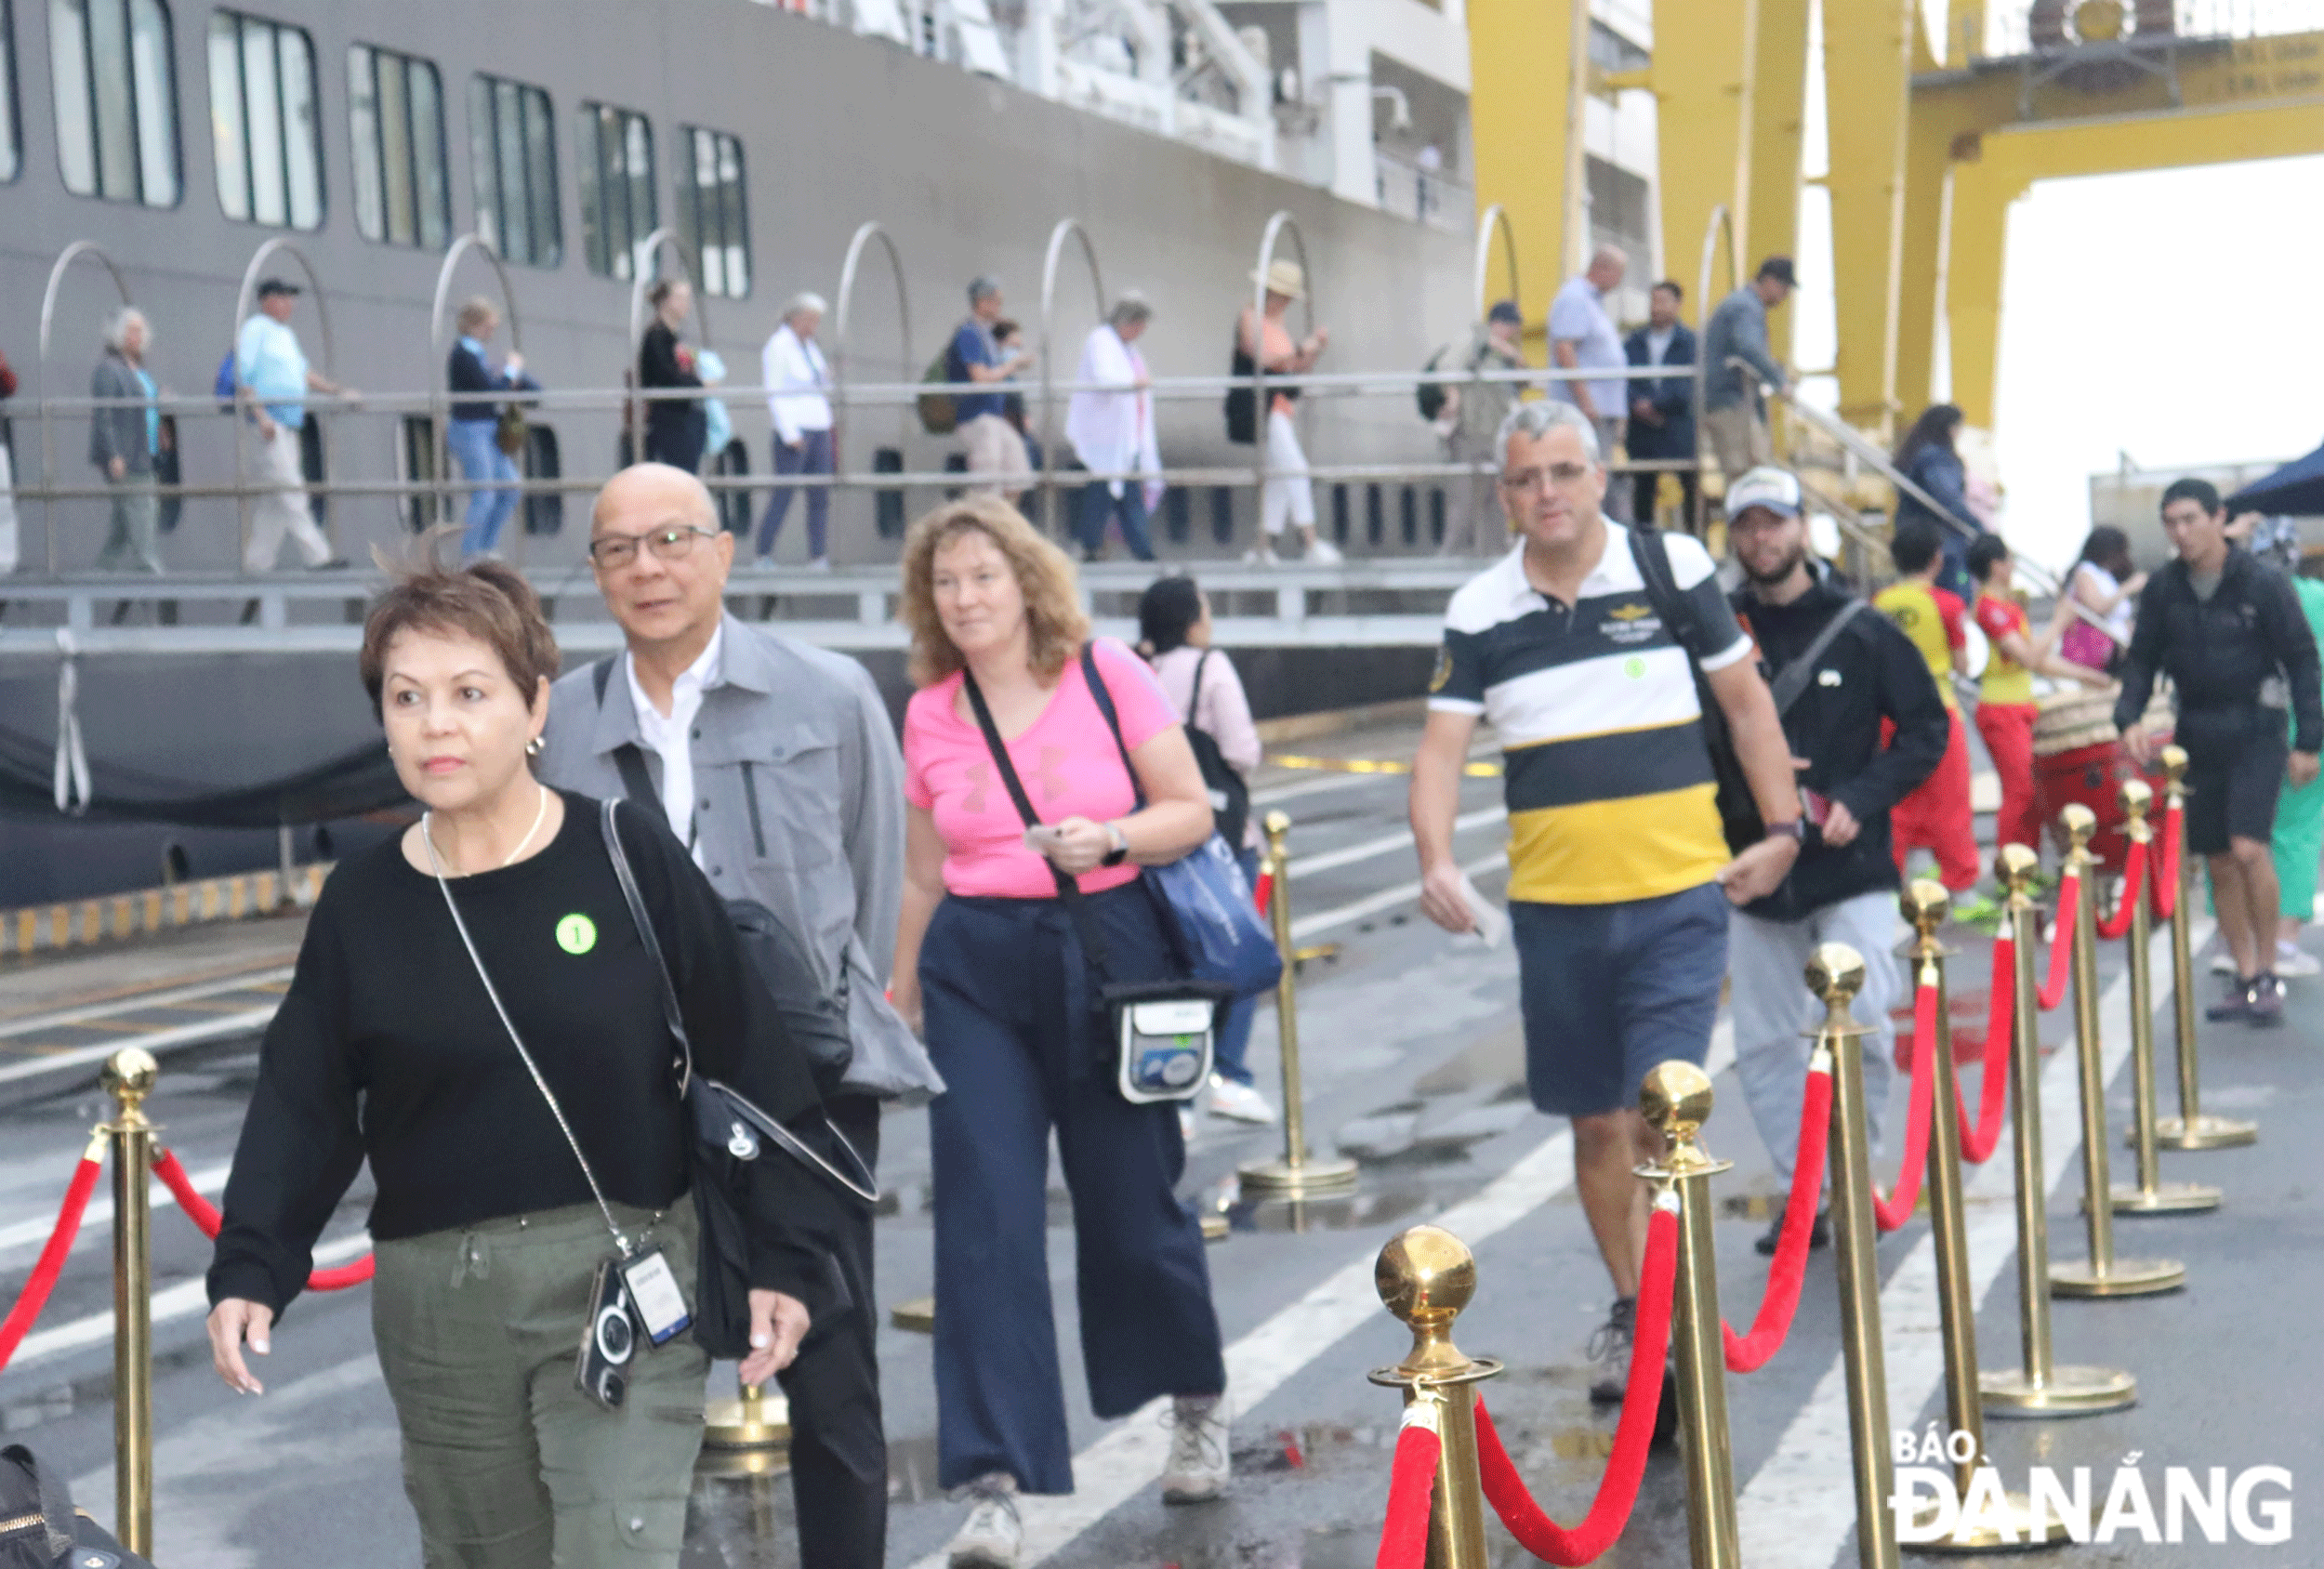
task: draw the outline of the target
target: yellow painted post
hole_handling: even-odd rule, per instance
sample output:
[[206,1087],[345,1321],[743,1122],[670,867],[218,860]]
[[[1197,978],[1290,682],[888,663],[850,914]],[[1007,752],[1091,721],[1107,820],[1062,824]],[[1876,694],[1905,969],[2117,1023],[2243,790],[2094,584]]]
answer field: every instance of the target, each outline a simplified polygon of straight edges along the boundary
[[[1573,77],[1571,6],[1562,0],[1470,0],[1466,14],[1472,65],[1470,109],[1478,208],[1499,204],[1539,268],[1561,272],[1569,85]],[[1535,282],[1536,310],[1545,310],[1548,293],[1561,279],[1544,278]]]
[[2010,204],[2027,189],[2027,182],[2007,161],[1985,157],[1954,164],[1948,252],[1946,309],[1950,353],[1950,402],[1962,409],[1968,426],[1994,428],[2007,218]]
[[[1756,242],[1750,223],[1752,139],[1745,130],[1755,122],[1753,94],[1761,0],[1706,5],[1699,0],[1655,0],[1652,82],[1657,103],[1657,196],[1665,266],[1689,280],[1713,209],[1726,205],[1735,222],[1738,251],[1749,257]],[[1696,301],[1698,323],[1716,300]]]
[[[1754,55],[1756,75],[1751,93],[1752,130],[1747,208],[1750,218],[1746,268],[1753,268],[1764,255],[1797,253],[1810,0],[1758,0],[1757,34]],[[1791,362],[1794,313],[1788,303],[1769,312],[1768,330],[1772,352],[1779,363]]]
[[1832,156],[1828,181],[1832,211],[1833,268],[1842,416],[1853,424],[1885,436],[1893,428],[1896,403],[1897,309],[1901,281],[1913,44],[1918,26],[1915,0],[1861,0],[1856,4],[1824,7],[1824,75]]
[[[1905,197],[1895,310],[1895,382],[1891,397],[1907,422],[1934,400],[1935,329],[1950,171],[1951,128],[1915,109],[1908,127]],[[1843,353],[1841,364],[1841,398],[1843,410],[1870,401],[1871,393],[1850,376],[1851,363]]]

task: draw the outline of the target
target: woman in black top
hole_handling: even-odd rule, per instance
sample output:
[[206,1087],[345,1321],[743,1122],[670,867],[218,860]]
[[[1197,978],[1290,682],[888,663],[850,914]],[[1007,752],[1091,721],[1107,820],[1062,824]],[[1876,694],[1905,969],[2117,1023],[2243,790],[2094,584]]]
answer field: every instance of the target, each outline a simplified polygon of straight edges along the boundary
[[[399,838],[342,862],[317,902],[284,1004],[267,1032],[208,1281],[215,1363],[237,1392],[260,1393],[243,1351],[268,1351],[271,1326],[307,1282],[315,1240],[366,1157],[376,1178],[374,1332],[403,1434],[406,1487],[418,1514],[428,1566],[677,1564],[708,1359],[687,1334],[630,1357],[627,1401],[608,1410],[579,1389],[574,1373],[599,1264],[615,1255],[614,1228],[640,1248],[661,1248],[689,1305],[695,1286],[687,1140],[654,961],[637,932],[602,840],[597,803],[536,784],[527,763],[545,724],[558,651],[531,587],[506,567],[483,562],[405,576],[374,607],[361,663],[403,784],[429,811]],[[702,1071],[787,1122],[818,1112],[815,1089],[709,885],[655,814],[622,808],[618,831],[640,882]],[[823,1193],[789,1161],[757,1160],[744,1195],[753,1330],[742,1378],[757,1383],[786,1365],[827,1296]],[[450,909],[456,907],[476,947],[473,962]],[[556,1101],[535,1083],[513,1031]]]
[[[661,280],[648,293],[656,314],[640,340],[638,384],[644,389],[704,387],[692,349],[679,342],[678,335],[692,309],[692,289],[684,280]],[[645,405],[643,459],[664,463],[692,474],[698,470],[706,439],[706,415],[701,399],[649,401]]]

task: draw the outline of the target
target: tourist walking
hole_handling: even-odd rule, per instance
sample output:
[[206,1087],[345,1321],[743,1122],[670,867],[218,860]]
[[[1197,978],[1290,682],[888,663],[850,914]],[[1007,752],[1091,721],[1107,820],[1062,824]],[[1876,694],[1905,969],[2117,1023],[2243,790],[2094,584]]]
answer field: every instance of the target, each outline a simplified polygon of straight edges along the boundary
[[98,571],[160,574],[164,569],[158,551],[158,508],[153,477],[161,442],[158,388],[143,363],[150,342],[150,325],[140,310],[125,307],[115,314],[105,331],[103,350],[92,375],[91,396],[100,402],[91,414],[89,457],[112,491],[108,534],[95,564]]
[[1939,505],[1934,509],[1908,489],[1897,491],[1895,523],[1924,522],[1937,531],[1943,563],[1934,582],[1964,602],[1975,592],[1966,566],[1968,545],[1986,529],[1969,501],[1967,471],[1957,446],[1964,417],[1961,410],[1951,404],[1935,404],[1925,409],[1895,450],[1893,467]]
[[[995,494],[1013,502],[1025,489],[1032,465],[1023,437],[1007,417],[1007,393],[999,389],[953,393],[954,431],[965,455],[968,473],[989,478],[968,488],[971,494]],[[955,383],[973,383],[979,387],[1006,382],[1033,357],[1028,352],[1004,353],[996,340],[993,327],[1003,318],[1004,301],[998,279],[988,275],[976,277],[968,286],[969,315],[955,331],[946,355],[947,379]]]
[[1750,468],[1772,460],[1773,447],[1765,415],[1763,384],[1788,392],[1792,379],[1772,356],[1766,313],[1784,303],[1797,285],[1791,257],[1773,255],[1763,261],[1754,278],[1724,297],[1707,318],[1701,339],[1704,369],[1703,426],[1723,475],[1730,483]]
[[[1185,1164],[1178,1116],[1167,1101],[1131,1102],[1117,1088],[1097,975],[1077,934],[1079,918],[1103,945],[1103,978],[1116,984],[1175,979],[1174,948],[1138,868],[1175,861],[1206,841],[1214,824],[1202,776],[1177,716],[1142,661],[1119,643],[1089,638],[1070,559],[1003,502],[970,496],[920,519],[905,543],[901,617],[911,631],[914,694],[904,725],[908,846],[895,975],[895,1003],[922,1031],[947,1088],[929,1109],[934,1216],[939,1486],[962,1490],[973,1508],[948,1551],[952,1564],[1010,1569],[1020,1561],[1017,1493],[1068,1494],[1075,1485],[1047,1256],[1051,1129],[1072,1204],[1082,1357],[1095,1415],[1120,1418],[1166,1395],[1172,1440],[1161,1483],[1166,1502],[1220,1497],[1230,1471],[1224,1365],[1199,1225],[1173,1191]],[[1084,671],[1088,657],[1119,721],[1116,736]],[[1016,796],[1037,801],[1041,829],[1027,829]]]
[[311,370],[291,322],[301,288],[280,278],[268,278],[257,285],[257,310],[239,329],[232,363],[237,402],[242,407],[250,481],[260,489],[252,503],[243,566],[250,573],[272,572],[285,536],[296,545],[310,569],[344,567],[316,522],[306,486],[301,433],[309,416],[306,400],[310,391],[352,399],[357,395]]
[[[1630,365],[1644,368],[1668,367],[1683,374],[1630,382],[1626,450],[1632,461],[1676,460],[1693,463],[1697,459],[1698,444],[1694,411],[1696,336],[1678,314],[1684,296],[1680,283],[1665,279],[1649,291],[1649,322],[1631,334],[1623,346]],[[1645,524],[1655,521],[1661,472],[1635,473],[1632,516]],[[1673,473],[1682,489],[1681,525],[1689,533],[1700,534],[1701,521],[1697,514],[1698,474],[1692,467]]]
[[[1618,246],[1600,245],[1583,273],[1566,281],[1553,299],[1547,322],[1553,364],[1563,370],[1620,370],[1628,364],[1621,337],[1604,304],[1604,297],[1619,285],[1628,269],[1627,254]],[[1574,405],[1592,421],[1600,450],[1609,460],[1621,445],[1632,383],[1618,376],[1594,379],[1557,380],[1551,384],[1551,396]],[[1606,516],[1621,522],[1631,520],[1632,496],[1630,486],[1618,483],[1606,494]]]
[[[693,291],[688,281],[663,279],[653,284],[647,295],[654,312],[639,345],[638,385],[644,391],[698,389],[704,387],[695,350],[679,338],[693,308]],[[707,441],[708,420],[701,398],[660,398],[643,402],[644,439],[640,457],[694,474],[699,470]]]
[[[1443,402],[1434,421],[1446,442],[1447,462],[1469,466],[1474,470],[1458,482],[1461,502],[1439,552],[1447,555],[1489,555],[1505,549],[1508,540],[1506,516],[1499,503],[1496,442],[1499,428],[1522,389],[1518,382],[1480,380],[1441,384]],[[1515,301],[1502,299],[1489,308],[1486,321],[1476,325],[1455,367],[1470,375],[1522,369],[1523,316]]]
[[[1318,536],[1313,483],[1295,420],[1301,389],[1295,385],[1269,380],[1263,430],[1265,476],[1261,494],[1261,538],[1249,559],[1273,564],[1278,558],[1275,547],[1288,528],[1298,527],[1306,560],[1323,564],[1338,563],[1342,556],[1335,546]],[[1317,326],[1304,339],[1293,340],[1286,319],[1289,305],[1307,297],[1304,270],[1297,262],[1277,259],[1251,278],[1264,292],[1257,316],[1248,305],[1238,313],[1230,375],[1238,378],[1257,376],[1262,363],[1266,376],[1295,376],[1312,369],[1329,343],[1329,330]],[[1236,442],[1253,442],[1262,439],[1253,415],[1257,401],[1254,388],[1237,386],[1227,396],[1229,436]]]
[[1077,531],[1085,562],[1103,558],[1108,522],[1117,522],[1125,547],[1137,560],[1155,560],[1148,521],[1162,488],[1150,374],[1136,345],[1150,323],[1152,307],[1143,296],[1129,291],[1116,298],[1103,322],[1086,337],[1075,378],[1080,386],[1069,401],[1063,434],[1082,465],[1095,476],[1083,486],[1078,508]]
[[512,349],[495,370],[484,357],[500,322],[498,310],[480,296],[464,302],[456,318],[458,336],[447,360],[448,385],[456,397],[449,409],[447,444],[471,488],[464,522],[461,553],[469,558],[497,553],[502,530],[520,503],[521,456],[524,434],[522,414],[508,395],[541,389],[525,371],[522,355]]
[[[828,477],[836,472],[829,368],[815,336],[826,309],[823,297],[802,290],[786,304],[780,323],[762,349],[762,380],[767,392],[772,436],[772,465],[778,478]],[[796,492],[803,489],[808,543],[808,571],[828,571],[828,521],[831,495],[829,485],[791,486],[777,482],[759,525],[755,554],[760,565],[772,565],[774,550]]]

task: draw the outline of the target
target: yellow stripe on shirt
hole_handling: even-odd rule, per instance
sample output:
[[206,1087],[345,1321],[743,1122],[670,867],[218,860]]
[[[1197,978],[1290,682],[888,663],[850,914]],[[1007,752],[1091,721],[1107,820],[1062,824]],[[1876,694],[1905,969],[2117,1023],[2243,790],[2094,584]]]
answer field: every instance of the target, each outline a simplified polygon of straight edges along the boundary
[[1718,818],[1715,784],[1707,783],[1672,791],[1511,813],[1509,899],[1563,904],[1602,904],[1660,897],[1709,883],[1730,858]]

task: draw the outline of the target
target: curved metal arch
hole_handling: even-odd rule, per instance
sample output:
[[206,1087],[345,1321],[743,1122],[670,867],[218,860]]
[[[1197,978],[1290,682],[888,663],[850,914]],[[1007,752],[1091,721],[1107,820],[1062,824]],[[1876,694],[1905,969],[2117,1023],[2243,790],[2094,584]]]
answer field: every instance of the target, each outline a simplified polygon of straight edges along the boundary
[[1509,298],[1522,310],[1519,257],[1513,223],[1501,204],[1493,203],[1481,215],[1475,235],[1473,256],[1473,320],[1483,322],[1491,302],[1487,297],[1493,238],[1498,231],[1510,283]]
[[[836,474],[848,474],[843,444],[850,415],[848,387],[852,372],[849,336],[852,310],[864,256],[875,241],[885,254],[896,291],[896,306],[907,380],[913,350],[907,282],[897,244],[879,222],[871,219],[861,224],[852,237],[844,256],[835,304],[830,356],[834,413],[833,468]],[[900,440],[909,435],[910,404],[903,404],[898,409]]]
[[[37,415],[40,435],[44,489],[53,489],[56,482],[53,435],[46,380],[55,311],[65,275],[74,262],[86,257],[102,266],[111,277],[125,308],[134,308],[135,301],[122,270],[99,244],[83,239],[70,244],[61,251],[52,266],[44,293],[39,321],[37,372],[38,393]],[[49,571],[53,575],[59,569],[53,517],[54,501],[43,498],[43,518]]]
[[1041,289],[1039,349],[1042,443],[1043,526],[1054,533],[1057,523],[1056,479],[1058,445],[1054,415],[1055,376],[1052,350],[1053,322],[1057,279],[1069,237],[1077,241],[1089,277],[1099,318],[1103,322],[1107,310],[1106,293],[1093,241],[1076,218],[1061,218],[1051,231],[1045,252]]
[[[1252,279],[1253,293],[1251,308],[1255,349],[1263,350],[1263,323],[1267,291],[1264,281],[1282,236],[1287,230],[1306,287],[1300,303],[1306,330],[1311,336],[1314,329],[1314,283],[1302,231],[1289,210],[1278,210],[1270,217],[1263,230]],[[1253,353],[1254,484],[1261,498],[1261,529],[1263,536],[1263,489],[1268,478],[1268,411],[1267,376],[1263,352]],[[1268,542],[1262,537],[1262,549]]]
[[[448,249],[440,269],[432,298],[430,321],[431,363],[440,363],[446,349],[445,331],[452,282],[459,261],[472,250],[484,257],[495,274],[513,352],[522,354],[522,332],[513,281],[494,245],[472,231],[458,236]],[[455,492],[448,439],[450,389],[440,376],[430,390],[435,472],[442,486],[440,503],[440,522],[451,521]],[[518,530],[516,548],[521,554],[526,534]]]
[[707,349],[714,341],[706,297],[696,283],[694,261],[673,229],[666,226],[654,230],[640,243],[629,302],[629,339],[633,354],[641,340],[651,313],[646,297],[653,284],[659,280],[661,255],[665,247],[678,257],[680,275],[693,290],[694,311],[703,346]]

